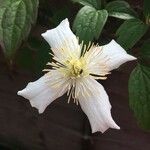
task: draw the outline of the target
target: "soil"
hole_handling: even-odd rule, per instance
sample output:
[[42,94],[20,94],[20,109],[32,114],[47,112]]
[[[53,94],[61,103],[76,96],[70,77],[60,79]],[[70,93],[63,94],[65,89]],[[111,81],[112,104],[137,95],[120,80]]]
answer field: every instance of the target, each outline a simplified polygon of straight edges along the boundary
[[128,95],[128,89],[127,89],[129,74],[133,68],[132,63],[128,63],[117,70],[112,72],[108,79],[102,83],[104,86],[110,98],[110,101],[112,105],[112,115],[114,119],[121,128],[121,130],[117,130],[111,129],[107,130],[104,134],[98,133],[91,134],[90,126],[86,115],[82,112],[81,108],[73,103],[67,104],[67,98],[68,97],[64,96],[56,100],[49,106],[47,108],[43,114],[39,115],[36,109],[31,107],[28,100],[25,99],[16,95],[17,91],[25,87],[28,82],[36,80],[39,77],[27,72],[20,70],[16,73],[11,76],[5,70],[5,66],[1,64],[0,81],[0,150],[150,150],[150,134],[146,132],[139,128],[135,119],[133,113],[129,108]]

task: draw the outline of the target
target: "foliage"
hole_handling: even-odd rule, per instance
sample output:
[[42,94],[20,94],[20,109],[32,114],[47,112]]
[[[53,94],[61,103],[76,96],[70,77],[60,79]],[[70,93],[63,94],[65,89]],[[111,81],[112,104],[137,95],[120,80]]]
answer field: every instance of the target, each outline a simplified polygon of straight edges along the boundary
[[17,63],[20,67],[24,69],[29,70],[37,74],[37,73],[41,73],[41,69],[42,71],[45,67],[50,58],[49,51],[50,51],[49,46],[45,41],[41,40],[36,37],[30,37],[25,45],[19,50],[17,58]]
[[[129,81],[129,90],[130,106],[133,110],[138,121],[142,128],[149,130],[150,130],[150,85],[149,87],[150,83],[150,40],[144,40],[144,44],[143,42],[142,45],[140,49],[140,53],[139,60],[140,64],[138,64],[132,73],[131,73]],[[144,9],[143,11],[145,15],[145,25],[143,23],[143,30],[144,28],[143,33],[147,32],[145,31],[144,31],[149,29],[150,22],[146,19],[149,18],[149,14],[148,9],[150,12],[148,2],[149,1],[145,0],[144,3]],[[137,30],[134,32],[139,32],[139,30]],[[147,5],[147,6],[145,5],[146,3]],[[137,40],[138,41],[140,38]],[[144,27],[145,26],[145,30]],[[135,38],[136,40],[136,37]]]
[[146,61],[150,60],[150,39],[149,39],[145,41],[142,46],[140,52],[140,57],[142,60],[146,60]]
[[[108,17],[108,15],[112,17],[123,19],[125,20],[130,19],[136,18],[137,16],[136,12],[132,9],[128,3],[124,1],[118,1],[120,0],[109,2],[107,5],[104,1],[100,0],[74,0],[72,1],[77,2],[85,6],[82,8],[81,9],[76,16],[73,27],[74,31],[76,31],[76,33],[80,38],[82,40],[87,41],[95,39],[98,39],[107,21]],[[90,31],[90,34],[88,35],[87,36],[87,31]],[[93,33],[92,31],[93,29]]]
[[131,107],[134,111],[135,115],[137,118],[139,123],[143,128],[148,129],[150,128],[150,85],[150,68],[142,65],[138,64],[136,68],[135,68],[131,74],[131,76],[129,82],[129,93],[130,105]]
[[127,50],[133,47],[141,38],[146,32],[148,29],[148,25],[147,25],[140,20],[138,19],[129,19],[131,20],[126,20],[118,29],[116,33],[116,36],[118,36],[117,41],[119,43]]
[[93,7],[97,9],[100,9],[101,7],[101,1],[99,0],[74,0],[72,1],[77,2],[85,6],[88,6]]
[[88,42],[92,40],[94,38],[98,39],[99,36],[104,26],[108,16],[108,14],[106,10],[96,10],[95,8],[88,6],[84,6],[79,12],[77,15],[77,16],[74,22],[74,26],[73,27],[75,31],[76,29],[76,34],[81,38],[79,39],[84,39],[84,42]]
[[19,48],[23,40],[25,40],[28,36],[30,32],[31,28],[31,25],[35,23],[37,14],[38,4],[38,0],[0,0],[0,43],[4,53],[5,57],[10,61],[13,59],[17,49]]
[[128,19],[132,19],[137,17],[137,16],[136,12],[132,9],[128,3],[124,1],[116,0],[117,1],[113,1],[109,3],[106,5],[106,9],[109,13],[109,16],[116,17],[116,18],[125,19],[125,20]]

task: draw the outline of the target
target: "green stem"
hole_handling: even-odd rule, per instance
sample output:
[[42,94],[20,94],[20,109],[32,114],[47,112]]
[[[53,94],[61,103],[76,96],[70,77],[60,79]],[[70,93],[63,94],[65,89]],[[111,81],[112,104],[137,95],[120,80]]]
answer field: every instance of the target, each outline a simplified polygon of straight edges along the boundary
[[146,18],[146,24],[149,25],[150,25],[150,16],[149,14]]
[[101,0],[101,9],[104,9],[106,4],[106,0]]

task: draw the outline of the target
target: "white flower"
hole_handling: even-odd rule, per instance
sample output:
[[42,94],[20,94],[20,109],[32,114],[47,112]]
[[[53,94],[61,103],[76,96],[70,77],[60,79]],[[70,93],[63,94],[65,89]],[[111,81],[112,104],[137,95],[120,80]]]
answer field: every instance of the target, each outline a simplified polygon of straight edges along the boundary
[[111,110],[111,105],[107,94],[102,85],[95,80],[98,79],[104,80],[108,77],[105,76],[110,73],[110,71],[117,68],[122,64],[128,61],[135,60],[136,58],[126,53],[124,49],[113,40],[107,45],[101,46],[90,44],[86,48],[82,43],[79,45],[78,39],[72,32],[69,26],[68,19],[65,19],[55,28],[48,31],[42,34],[44,38],[49,44],[53,52],[53,62],[47,64],[52,66],[52,69],[48,69],[44,70],[49,72],[36,81],[28,84],[26,88],[18,92],[18,94],[29,100],[32,106],[38,109],[39,113],[43,113],[47,106],[56,99],[61,96],[67,92],[68,96],[68,103],[72,97],[74,101],[77,105],[79,103],[81,107],[87,116],[90,122],[91,126],[93,132],[101,131],[103,133],[109,128],[121,129],[117,124],[116,124],[112,118],[110,110]]

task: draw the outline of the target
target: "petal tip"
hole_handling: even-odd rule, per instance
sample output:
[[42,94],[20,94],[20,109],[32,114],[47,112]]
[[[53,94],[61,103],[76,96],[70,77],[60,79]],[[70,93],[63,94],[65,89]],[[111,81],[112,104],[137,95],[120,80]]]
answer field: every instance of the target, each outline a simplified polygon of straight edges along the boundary
[[25,89],[22,90],[17,92],[17,95],[22,96],[23,96],[23,95],[25,91]]
[[113,39],[109,42],[113,42],[119,44]]
[[17,94],[18,95],[20,96],[21,95],[21,91],[18,91]]
[[113,38],[108,44],[116,46],[120,46],[120,44],[118,44]]
[[112,128],[119,130],[120,130],[120,128],[117,124]]
[[107,126],[103,127],[105,128],[92,128],[92,133],[101,132],[102,134],[110,128]]
[[65,18],[65,19],[60,22],[60,23],[56,28],[50,29],[40,35],[47,41],[50,41],[48,39],[51,33],[52,34],[54,33],[52,32],[59,28],[62,27],[68,27],[69,25],[69,23],[68,18]]
[[109,127],[107,126],[106,128],[102,129],[93,129],[92,127],[92,133],[101,132],[102,134],[106,132],[109,128],[120,130],[120,127],[116,124],[111,127]]
[[41,114],[45,111],[42,109],[38,109],[38,113]]
[[37,109],[39,114],[42,114],[45,110],[47,106],[47,105],[42,104],[41,102],[33,101],[34,100],[29,100],[31,106]]
[[36,108],[37,109],[39,114],[42,114],[43,113],[45,109],[39,107],[42,107],[37,103],[33,102],[35,101],[29,100],[30,103],[32,107]]
[[62,22],[69,22],[68,19],[69,18],[65,18]]
[[47,35],[48,29],[47,31],[41,34],[41,35],[45,40],[45,38]]
[[128,54],[128,58],[130,61],[135,60],[137,60],[137,58],[133,56]]
[[110,124],[110,128],[120,130],[120,127],[113,121],[111,125]]

